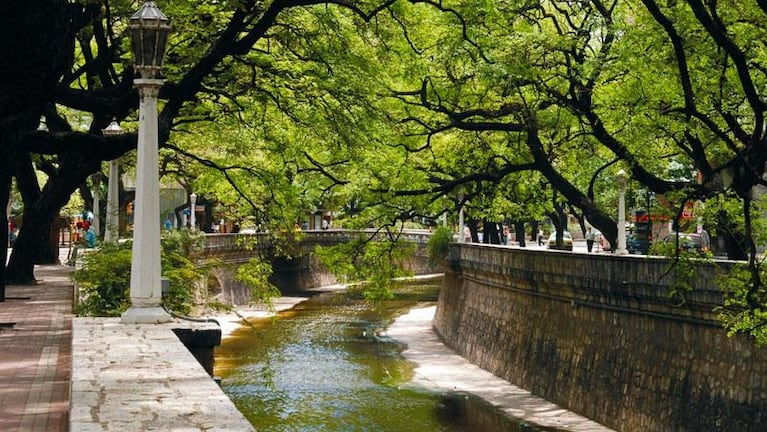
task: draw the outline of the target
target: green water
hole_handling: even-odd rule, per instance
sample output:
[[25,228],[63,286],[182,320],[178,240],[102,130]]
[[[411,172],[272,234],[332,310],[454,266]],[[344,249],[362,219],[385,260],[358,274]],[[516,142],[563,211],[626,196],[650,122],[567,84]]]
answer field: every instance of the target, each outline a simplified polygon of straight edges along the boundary
[[243,328],[225,340],[217,351],[216,372],[222,379],[222,388],[259,431],[394,431],[398,432],[455,431],[528,431],[538,430],[511,420],[482,400],[469,395],[436,393],[409,385],[414,365],[404,360],[400,354],[403,347],[385,335],[385,329],[395,318],[414,306],[434,305],[439,287],[431,285],[415,285],[398,289],[396,299],[373,306],[350,293],[329,293],[316,296],[279,315],[276,319],[254,320],[252,328]]

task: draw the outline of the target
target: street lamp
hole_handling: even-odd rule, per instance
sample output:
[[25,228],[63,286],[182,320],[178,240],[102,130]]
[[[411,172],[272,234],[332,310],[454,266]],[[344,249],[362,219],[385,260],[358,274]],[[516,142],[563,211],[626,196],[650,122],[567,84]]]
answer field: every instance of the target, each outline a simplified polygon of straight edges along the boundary
[[[119,189],[119,157],[110,161],[109,169],[106,216],[106,224],[104,237],[104,241],[108,243],[116,241],[119,237],[119,205],[118,201]],[[115,119],[102,131],[104,136],[117,136],[122,134],[123,130]]]
[[159,10],[154,1],[146,1],[140,10],[130,17],[131,46],[134,58],[134,67],[142,79],[159,79],[168,36],[171,28],[167,17]]
[[160,305],[162,293],[161,281],[160,226],[158,161],[158,129],[157,98],[164,80],[159,78],[168,35],[170,28],[169,21],[153,1],[147,1],[130,19],[129,27],[131,35],[135,69],[139,76],[133,80],[140,97],[135,201],[134,210],[134,231],[132,253],[130,293],[132,306],[122,314],[122,323],[157,323],[168,322],[173,319]]
[[618,230],[617,242],[618,244],[615,254],[620,255],[624,255],[628,254],[626,247],[626,229],[625,206],[625,195],[627,179],[625,171],[622,169],[618,171],[616,178],[619,190],[618,222],[617,226]]
[[100,171],[98,171],[92,175],[92,182],[93,190],[92,188],[93,206],[93,217],[92,226],[96,236],[98,236],[100,232],[100,193],[101,175]]
[[459,210],[459,222],[457,242],[462,244],[465,240],[464,235],[464,210],[463,199],[464,197],[462,192],[459,192],[458,198]]
[[196,230],[196,204],[197,196],[193,191],[190,195],[190,202],[191,206],[190,213],[190,228],[192,231]]

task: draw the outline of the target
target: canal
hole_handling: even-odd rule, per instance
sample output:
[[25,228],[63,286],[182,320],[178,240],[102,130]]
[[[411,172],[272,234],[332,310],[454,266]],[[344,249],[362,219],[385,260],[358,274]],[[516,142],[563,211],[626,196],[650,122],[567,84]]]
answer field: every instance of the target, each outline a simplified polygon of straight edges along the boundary
[[223,390],[259,431],[390,431],[395,432],[462,431],[556,431],[552,429],[535,427],[512,419],[482,400],[469,394],[435,392],[409,384],[415,367],[400,355],[404,347],[386,335],[386,327],[397,317],[412,308],[435,304],[440,286],[428,284],[417,284],[395,288],[395,298],[372,305],[353,292],[326,293],[314,296],[273,318],[250,319],[250,326],[244,326],[225,338],[217,352],[215,373],[222,378]]

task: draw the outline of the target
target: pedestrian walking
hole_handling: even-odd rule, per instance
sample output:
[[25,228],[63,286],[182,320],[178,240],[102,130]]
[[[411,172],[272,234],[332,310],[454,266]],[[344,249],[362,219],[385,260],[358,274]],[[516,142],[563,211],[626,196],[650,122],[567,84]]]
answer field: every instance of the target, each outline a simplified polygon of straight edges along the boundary
[[589,228],[588,226],[585,236],[587,248],[588,253],[592,252],[593,245],[595,241],[595,234],[590,226]]

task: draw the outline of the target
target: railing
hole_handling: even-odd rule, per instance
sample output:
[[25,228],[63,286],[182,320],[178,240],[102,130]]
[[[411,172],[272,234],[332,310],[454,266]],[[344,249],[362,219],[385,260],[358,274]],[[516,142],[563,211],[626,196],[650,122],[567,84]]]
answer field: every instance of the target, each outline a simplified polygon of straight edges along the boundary
[[[205,234],[204,239],[204,251],[209,254],[218,252],[246,250],[254,245],[258,245],[253,249],[261,249],[271,247],[272,236],[268,233],[231,233],[227,234]],[[313,230],[296,232],[296,236],[302,245],[311,246],[322,244],[335,244],[348,242],[357,239],[361,236],[366,236],[375,239],[383,239],[385,234],[372,229],[364,230],[352,230],[331,229],[327,230]],[[423,245],[427,243],[432,233],[426,230],[407,230],[397,235],[397,240]]]
[[260,244],[259,240],[267,241],[268,237],[267,233],[251,234],[243,234],[239,233],[233,234],[219,234],[206,234],[204,237],[204,250],[208,253],[221,251],[236,250],[244,249],[244,245],[248,243],[252,244],[253,241]]

